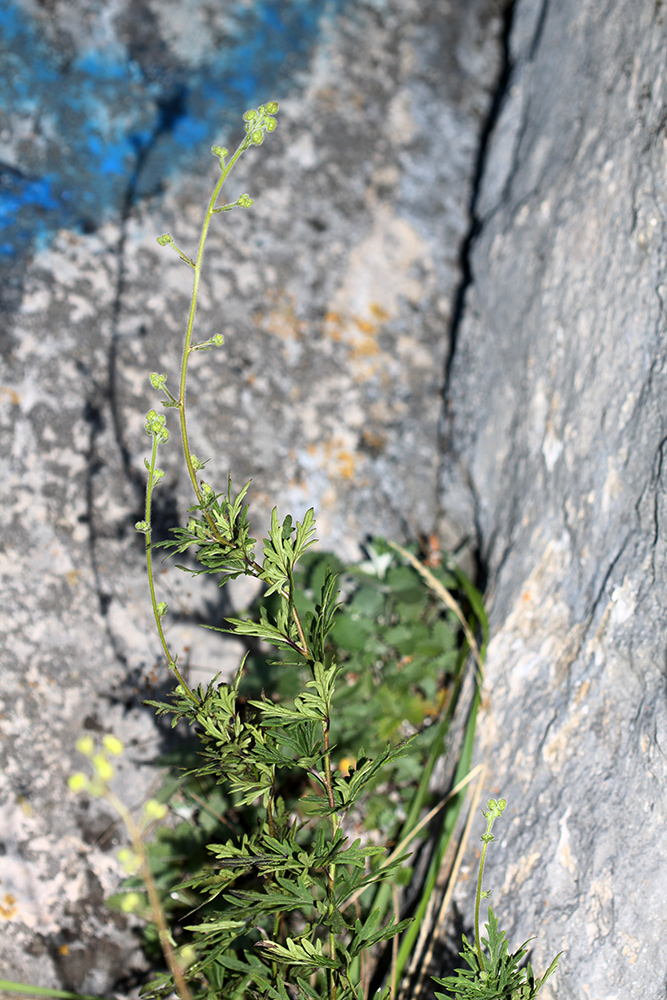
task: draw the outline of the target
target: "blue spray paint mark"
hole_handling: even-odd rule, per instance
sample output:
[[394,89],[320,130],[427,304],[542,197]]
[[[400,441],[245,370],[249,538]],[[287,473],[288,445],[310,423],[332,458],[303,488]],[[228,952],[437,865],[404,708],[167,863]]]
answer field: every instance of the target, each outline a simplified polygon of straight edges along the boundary
[[[122,48],[84,51],[65,64],[62,53],[51,48],[37,24],[11,0],[0,0],[0,59],[5,69],[0,86],[0,109],[7,117],[14,142],[6,162],[0,162],[0,255],[17,257],[47,243],[61,227],[88,231],[105,218],[121,212],[131,188],[133,198],[157,191],[170,172],[183,171],[202,158],[211,142],[219,142],[232,131],[240,133],[240,115],[246,107],[277,98],[292,88],[295,73],[303,70],[321,29],[322,0],[259,0],[249,9],[240,3],[228,4],[233,35],[199,67],[177,64],[172,52],[166,61],[160,37],[153,38],[154,52],[146,42],[126,56]],[[325,10],[330,17],[341,9],[346,0],[330,0]]]

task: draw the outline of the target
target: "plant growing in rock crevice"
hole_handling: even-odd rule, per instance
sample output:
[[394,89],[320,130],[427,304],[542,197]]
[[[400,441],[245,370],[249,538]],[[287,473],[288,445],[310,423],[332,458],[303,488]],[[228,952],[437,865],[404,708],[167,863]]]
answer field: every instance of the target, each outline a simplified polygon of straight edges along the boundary
[[[363,953],[400,933],[410,923],[367,902],[383,881],[396,878],[407,856],[400,853],[382,862],[383,847],[346,839],[344,821],[386,770],[412,751],[410,741],[389,742],[370,755],[360,747],[344,769],[336,765],[332,729],[339,669],[329,639],[340,603],[335,573],[325,567],[309,607],[297,598],[297,564],[313,545],[315,529],[312,509],[296,522],[288,515],[281,520],[275,508],[260,553],[249,527],[247,484],[236,494],[230,478],[222,493],[200,477],[205,465],[191,452],[186,415],[187,368],[193,353],[222,346],[221,335],[197,343],[192,337],[206,236],[214,215],[253,204],[245,193],[232,203],[217,205],[223,184],[240,155],[275,129],[278,105],[273,101],[243,114],[246,135],[231,158],[226,148],[212,147],[222,171],[207,207],[196,257],[190,258],[167,233],[157,242],[171,247],[194,273],[192,299],[185,333],[178,392],[170,392],[165,374],[152,373],[151,384],[164,394],[163,405],[177,410],[185,463],[195,499],[186,526],[173,530],[173,540],[162,544],[175,555],[193,549],[202,572],[214,574],[221,585],[242,575],[262,581],[265,591],[258,620],[230,619],[222,630],[278,648],[285,666],[295,666],[306,675],[302,688],[290,699],[277,699],[265,693],[249,698],[241,693],[244,662],[231,683],[214,682],[191,690],[170,650],[162,624],[167,605],[157,599],[154,583],[151,514],[154,489],[164,474],[157,466],[158,447],[169,439],[165,416],[150,410],[145,427],[152,440],[144,520],[136,528],[144,533],[151,598],[162,649],[177,682],[173,703],[154,706],[197,730],[202,760],[194,770],[199,777],[223,780],[237,811],[252,806],[258,810],[254,828],[208,848],[214,862],[183,885],[221,904],[189,927],[198,956],[183,975],[198,994],[209,996],[349,1000],[361,996]],[[303,787],[297,810],[285,803],[285,775]],[[154,996],[171,991],[174,980],[169,976],[156,979],[151,989]]]
[[[206,465],[191,451],[186,412],[187,374],[192,355],[223,346],[221,334],[196,343],[194,325],[207,234],[214,215],[253,204],[248,194],[218,206],[223,186],[239,157],[276,128],[276,101],[244,112],[245,136],[234,153],[214,145],[221,173],[207,206],[196,256],[190,258],[167,233],[160,237],[194,273],[177,392],[169,390],[165,373],[150,374],[166,408],[177,410],[185,464],[195,499],[184,527],[173,528],[171,541],[152,544],[153,494],[164,474],[157,464],[158,449],[170,439],[165,416],[150,409],[145,426],[151,440],[144,519],[135,526],[144,536],[150,594],[158,636],[176,685],[171,702],[148,703],[194,733],[196,755],[180,785],[215,819],[213,840],[192,819],[161,841],[195,855],[203,845],[209,860],[181,866],[144,843],[146,825],[166,816],[165,802],[150,800],[139,824],[109,788],[113,772],[109,757],[121,752],[119,741],[108,735],[100,752],[86,736],[78,744],[93,765],[95,776],[73,775],[71,789],[106,798],[122,816],[134,846],[123,855],[131,880],[118,905],[128,913],[136,906],[153,920],[169,972],[159,974],[142,992],[155,1000],[177,992],[182,1000],[367,1000],[370,994],[369,953],[402,935],[386,985],[375,986],[374,1000],[394,998],[460,811],[471,760],[479,690],[473,699],[451,792],[424,817],[429,783],[456,708],[467,655],[472,651],[481,675],[483,653],[472,634],[479,625],[486,640],[486,621],[479,595],[455,566],[429,571],[405,548],[374,540],[366,567],[343,567],[334,556],[314,555],[315,526],[312,508],[298,522],[274,512],[261,551],[250,534],[248,483],[235,493],[230,475],[222,493],[201,477]],[[261,581],[264,589],[255,618],[230,618],[220,630],[275,650],[271,678],[281,678],[272,691],[254,687],[245,656],[232,680],[191,687],[170,649],[163,623],[168,608],[157,596],[153,570],[154,549],[161,547],[178,556],[193,550],[201,573],[212,574],[221,585],[242,575]],[[493,823],[505,808],[504,800],[489,800],[477,888],[474,945],[465,940],[462,957],[470,968],[438,982],[461,1000],[532,1000],[556,967],[557,957],[540,980],[525,966],[526,944],[512,954],[490,908],[486,940],[478,931],[483,871]],[[411,918],[400,919],[397,889],[412,877],[406,848],[445,804],[449,804]],[[448,608],[446,615],[424,600],[423,580]],[[353,579],[346,604],[340,600],[336,570]],[[363,825],[391,841],[392,853],[366,838]],[[462,589],[470,606],[469,621],[448,590]],[[355,840],[349,836],[355,811],[364,818]],[[400,806],[401,823],[387,816],[387,802]],[[175,897],[189,903],[185,915],[169,903]],[[18,984],[0,981],[0,988],[30,992]],[[40,990],[41,995],[76,997],[61,991]],[[194,793],[192,783],[204,790],[204,801]],[[414,733],[405,737],[406,718]]]
[[492,830],[495,820],[501,816],[507,806],[504,799],[490,799],[483,814],[487,824],[486,832],[480,836],[483,844],[479,865],[475,901],[475,939],[474,944],[464,936],[461,957],[468,965],[467,969],[459,968],[454,976],[434,980],[437,984],[445,987],[449,993],[435,993],[438,1000],[451,1000],[452,993],[457,1000],[534,1000],[544,983],[556,970],[560,954],[555,957],[542,977],[536,978],[529,962],[523,965],[529,941],[524,942],[515,952],[510,953],[505,931],[499,930],[497,918],[490,906],[486,925],[487,938],[480,936],[480,907],[482,898],[488,898],[489,893],[481,889],[487,850],[490,843],[494,841]]

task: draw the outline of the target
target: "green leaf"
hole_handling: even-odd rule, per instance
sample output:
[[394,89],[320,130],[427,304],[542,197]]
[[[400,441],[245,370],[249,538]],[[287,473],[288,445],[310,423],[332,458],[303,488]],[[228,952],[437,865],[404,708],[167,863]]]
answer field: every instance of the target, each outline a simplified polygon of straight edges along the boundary
[[94,996],[76,993],[44,987],[39,987],[7,980],[0,979],[0,990],[21,994],[29,996],[59,998],[59,1000],[103,1000],[98,996]]
[[338,968],[338,962],[324,954],[321,939],[313,942],[306,938],[294,939],[288,938],[284,946],[274,941],[259,941],[255,947],[268,955],[272,961],[280,962],[284,964],[304,967],[314,972],[326,968],[334,970]]

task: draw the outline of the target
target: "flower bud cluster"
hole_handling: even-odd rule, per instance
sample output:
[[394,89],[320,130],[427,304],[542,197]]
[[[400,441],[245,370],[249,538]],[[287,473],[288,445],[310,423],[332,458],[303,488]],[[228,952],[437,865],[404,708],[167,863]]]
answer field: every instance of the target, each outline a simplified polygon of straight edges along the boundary
[[273,132],[277,126],[277,120],[273,117],[277,112],[279,107],[278,102],[272,101],[265,105],[261,105],[256,109],[249,109],[243,114],[244,126],[245,130],[248,135],[251,142],[256,145],[260,145],[263,142],[266,132]]
[[164,414],[159,414],[153,409],[147,412],[145,427],[147,434],[155,437],[158,443],[165,443],[169,438],[169,432],[166,427],[166,418]]
[[107,787],[114,774],[114,769],[109,757],[119,757],[124,748],[122,741],[111,734],[104,734],[102,750],[98,750],[92,737],[88,735],[81,736],[76,744],[77,749],[91,761],[95,773],[92,779],[83,772],[77,772],[69,777],[68,784],[73,792],[87,792],[95,797],[99,797],[105,794]]

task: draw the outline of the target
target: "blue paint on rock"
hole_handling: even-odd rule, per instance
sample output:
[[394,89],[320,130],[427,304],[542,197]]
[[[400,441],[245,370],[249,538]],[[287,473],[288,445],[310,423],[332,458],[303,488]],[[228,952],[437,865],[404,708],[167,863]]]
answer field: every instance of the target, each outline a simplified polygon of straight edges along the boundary
[[103,219],[120,213],[129,201],[158,191],[167,176],[202,161],[208,147],[228,135],[240,135],[241,113],[249,106],[280,97],[293,88],[295,74],[303,70],[320,31],[323,11],[332,17],[346,0],[330,0],[324,8],[320,0],[259,0],[250,8],[239,2],[229,3],[230,33],[223,48],[211,52],[203,65],[191,66],[178,61],[162,38],[151,36],[150,41],[78,52],[72,60],[50,45],[37,22],[11,0],[0,0],[0,61],[4,69],[0,83],[0,114],[4,120],[0,162],[0,254],[15,258],[47,244],[57,229],[70,228],[88,231]]

